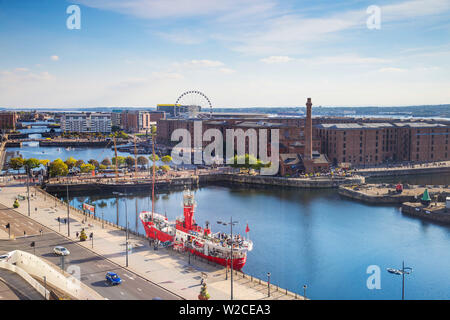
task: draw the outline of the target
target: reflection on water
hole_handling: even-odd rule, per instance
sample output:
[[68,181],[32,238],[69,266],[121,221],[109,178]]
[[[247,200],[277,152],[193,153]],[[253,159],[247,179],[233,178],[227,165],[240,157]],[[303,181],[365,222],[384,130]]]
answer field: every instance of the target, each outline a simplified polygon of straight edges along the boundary
[[[271,281],[284,288],[301,293],[303,284],[308,284],[308,296],[314,299],[397,299],[401,297],[401,278],[385,272],[388,267],[400,268],[403,258],[415,271],[407,278],[407,299],[449,299],[450,269],[450,228],[403,216],[395,206],[371,206],[341,198],[334,190],[254,189],[243,187],[209,186],[196,190],[195,195],[198,204],[195,215],[196,221],[202,226],[209,220],[214,231],[230,232],[215,221],[227,219],[231,216],[240,223],[232,230],[243,235],[247,222],[250,229],[249,237],[254,241],[254,250],[248,254],[248,261],[243,271],[265,280],[267,272],[272,272]],[[143,190],[139,193],[117,197],[113,195],[75,196],[72,203],[78,206],[83,202],[93,202],[97,208],[97,215],[124,226],[126,212],[130,228],[143,233],[143,228],[137,216],[141,210],[151,210],[151,190]],[[172,192],[158,195],[156,199],[155,211],[167,215],[170,220],[182,215],[182,192]],[[366,286],[368,275],[366,271],[369,265],[378,265],[381,269],[381,290],[368,290]]]

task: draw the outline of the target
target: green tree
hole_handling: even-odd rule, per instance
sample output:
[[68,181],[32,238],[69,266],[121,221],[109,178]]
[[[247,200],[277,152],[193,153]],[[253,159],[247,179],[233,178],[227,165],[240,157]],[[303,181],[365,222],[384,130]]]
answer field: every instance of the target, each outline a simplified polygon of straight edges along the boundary
[[24,165],[24,159],[20,157],[15,157],[17,158],[11,158],[9,161],[9,165],[12,169],[17,170],[19,171]]
[[95,166],[91,164],[87,163],[88,164],[83,163],[85,164],[82,164],[80,168],[82,173],[88,173],[94,170],[95,170]]
[[71,169],[76,166],[77,160],[72,157],[68,157],[70,158],[66,159],[65,164],[67,165],[68,169]]
[[155,160],[153,160],[153,155],[152,155],[148,157],[152,162],[156,162],[159,161],[159,156],[155,154]]
[[129,138],[128,134],[124,133],[126,132],[120,131],[119,132],[115,132],[115,134],[116,138],[121,139],[127,139]]
[[252,155],[246,154],[244,156],[240,155],[240,156],[236,155],[234,156],[230,165],[231,166],[235,168],[249,168],[258,169],[265,165],[258,159]]
[[149,161],[146,157],[142,156],[138,156],[137,161],[139,165],[146,165],[150,162]]
[[98,161],[94,159],[90,159],[88,162],[88,163],[93,165],[97,168],[99,167],[99,163]]
[[77,160],[75,166],[81,169],[81,167],[85,162],[84,161],[80,159],[81,160]]
[[[124,165],[125,165],[126,161],[125,163],[125,157],[121,156],[117,156],[117,161],[118,167],[120,167]],[[112,162],[115,166],[116,162],[116,157],[113,157],[112,160]]]
[[67,176],[68,172],[68,165],[60,159],[59,158],[50,163],[49,172],[50,176],[54,177],[57,176]]
[[41,159],[43,160],[39,160],[41,164],[45,167],[47,166],[50,161],[47,159]]
[[100,169],[98,170],[103,170],[107,169],[107,166],[106,166],[102,164],[100,164],[98,168]]
[[29,158],[24,161],[24,166],[27,172],[30,172],[31,170],[36,168],[40,166],[41,164],[39,160],[35,158]]
[[159,168],[164,171],[165,172],[166,172],[170,171],[170,167],[168,165],[164,165]]
[[129,156],[127,157],[126,157],[125,161],[127,166],[130,168],[135,164],[135,159],[133,157]]
[[107,166],[107,167],[112,165],[111,160],[108,158],[104,158],[106,159],[103,159],[101,163],[102,165]]
[[169,155],[165,155],[167,156],[163,156],[161,160],[162,162],[166,163],[170,163],[172,161],[172,157]]

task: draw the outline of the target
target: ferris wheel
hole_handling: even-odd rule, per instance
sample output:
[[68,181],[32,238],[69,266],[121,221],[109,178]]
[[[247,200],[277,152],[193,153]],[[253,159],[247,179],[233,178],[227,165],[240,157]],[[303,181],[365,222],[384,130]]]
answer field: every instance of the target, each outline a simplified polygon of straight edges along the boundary
[[[209,115],[206,116],[207,117],[212,118],[212,105],[209,98],[203,93],[199,91],[193,90],[189,90],[191,91],[187,91],[180,95],[176,101],[174,110],[175,116],[183,114],[189,117],[196,117],[203,118],[204,116],[195,111],[195,107],[199,107],[204,109],[209,107]],[[184,110],[184,106],[188,107],[188,110]]]

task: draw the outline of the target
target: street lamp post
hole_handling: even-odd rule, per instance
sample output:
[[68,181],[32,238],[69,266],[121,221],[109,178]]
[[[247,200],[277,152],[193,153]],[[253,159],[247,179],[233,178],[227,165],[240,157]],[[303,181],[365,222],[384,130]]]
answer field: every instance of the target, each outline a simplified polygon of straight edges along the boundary
[[27,173],[27,198],[28,202],[27,200],[28,204],[28,216],[30,216],[30,197],[29,182],[29,174],[27,170],[26,169]]
[[267,285],[268,283],[268,297],[270,297],[270,278],[271,274],[269,271],[267,274],[268,280]]
[[402,261],[402,269],[400,270],[393,269],[391,268],[387,268],[388,272],[398,275],[402,275],[402,300],[404,300],[405,296],[405,274],[411,274],[413,270],[411,267],[405,267],[404,261]]
[[306,301],[306,293],[307,285],[305,285],[307,284],[303,285],[304,294],[304,298]]
[[126,267],[128,267],[128,223],[127,221],[126,236]]
[[233,228],[232,230],[233,225],[237,224],[239,222],[237,221],[233,221],[231,216],[230,221],[231,222],[227,222],[217,221],[218,224],[221,224],[225,226],[230,225],[231,246],[230,254],[230,258],[231,276],[230,278],[231,282],[230,287],[231,285],[230,300],[233,300],[233,247],[234,243],[233,234]]
[[69,194],[68,183],[66,186],[67,202],[67,221],[68,225],[67,223],[68,229],[68,237],[70,237],[70,225],[69,210],[70,210],[69,207]]

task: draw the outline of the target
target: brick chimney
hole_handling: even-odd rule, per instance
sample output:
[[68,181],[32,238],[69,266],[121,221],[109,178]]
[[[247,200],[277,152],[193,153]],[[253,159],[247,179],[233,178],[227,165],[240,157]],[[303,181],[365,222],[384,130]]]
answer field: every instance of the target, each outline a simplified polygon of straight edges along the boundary
[[305,143],[304,158],[307,159],[312,159],[312,116],[311,112],[312,106],[311,98],[307,98],[306,107],[306,112],[305,133]]

